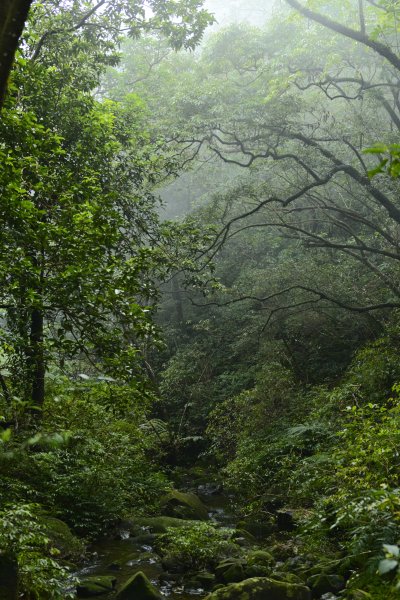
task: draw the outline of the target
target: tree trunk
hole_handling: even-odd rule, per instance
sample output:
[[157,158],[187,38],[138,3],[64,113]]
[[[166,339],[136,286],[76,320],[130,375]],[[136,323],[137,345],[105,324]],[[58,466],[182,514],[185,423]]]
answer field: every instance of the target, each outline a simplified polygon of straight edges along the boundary
[[183,323],[184,319],[183,307],[182,300],[181,292],[177,276],[173,277],[171,282],[172,286],[172,296],[175,303],[176,314],[176,318],[178,323]]
[[6,90],[8,77],[12,66],[19,39],[22,33],[32,0],[0,0],[0,109],[3,104]]
[[16,600],[19,598],[18,587],[18,567],[15,559],[7,554],[0,554],[0,596],[1,600]]
[[42,309],[33,309],[31,316],[30,333],[30,345],[29,368],[29,372],[31,384],[31,401],[33,406],[40,408],[44,404],[45,390],[45,362],[43,342],[44,318]]

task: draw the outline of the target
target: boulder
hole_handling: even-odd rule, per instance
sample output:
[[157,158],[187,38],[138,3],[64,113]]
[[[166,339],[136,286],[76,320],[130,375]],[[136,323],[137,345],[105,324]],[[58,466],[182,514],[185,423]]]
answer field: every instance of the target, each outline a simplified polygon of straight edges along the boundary
[[3,600],[16,600],[19,598],[18,589],[18,568],[16,560],[11,556],[7,554],[0,554],[0,598]]
[[290,532],[296,528],[296,524],[294,518],[293,512],[286,510],[278,510],[276,514],[277,526],[279,531],[283,531]]
[[277,527],[273,520],[261,522],[249,520],[247,521],[240,521],[237,525],[237,529],[241,529],[246,531],[256,538],[257,540],[261,540],[267,537],[276,531]]
[[215,583],[215,575],[206,571],[202,571],[202,572],[197,573],[195,577],[193,579],[194,582],[199,584],[202,587],[206,589],[211,589]]
[[163,597],[157,589],[153,586],[144,573],[140,571],[137,573],[126,582],[118,592],[116,596],[116,600],[161,600]]
[[223,572],[222,577],[225,583],[234,583],[242,581],[247,578],[243,566],[239,562],[230,566]]
[[229,558],[220,562],[217,566],[215,570],[216,577],[219,582],[228,583],[232,583],[241,581],[247,578],[244,571],[245,562],[239,559]]
[[205,520],[209,518],[207,509],[198,496],[192,493],[186,493],[176,490],[172,490],[161,499],[161,504],[166,514],[170,516],[186,519]]
[[281,582],[268,578],[250,578],[239,583],[235,583],[219,589],[211,593],[206,600],[311,600],[311,593],[308,587],[301,585]]
[[40,522],[43,526],[46,534],[50,540],[51,545],[59,551],[61,558],[79,558],[82,554],[84,550],[84,545],[71,531],[68,525],[63,521],[55,517],[44,515],[40,516]]
[[186,565],[182,561],[181,556],[173,554],[169,554],[164,556],[161,563],[164,570],[168,572],[175,573],[183,573],[186,569]]
[[249,553],[248,552],[246,559],[249,566],[258,565],[266,566],[266,567],[270,566],[274,564],[275,560],[273,556],[270,552],[263,550],[255,550]]
[[85,598],[97,596],[108,593],[114,589],[116,582],[116,578],[111,576],[90,576],[80,581],[77,587],[77,596],[80,598]]
[[290,583],[297,583],[303,585],[304,583],[303,579],[299,576],[294,573],[277,571],[273,571],[270,576],[272,579],[280,581],[284,581]]
[[257,542],[255,537],[250,533],[247,531],[243,529],[236,529],[232,535],[231,538],[235,543],[241,546],[249,546],[256,545]]
[[255,564],[255,565],[245,567],[245,571],[246,579],[250,578],[259,577],[266,577],[270,575],[271,575],[271,568],[269,567]]
[[345,588],[346,584],[344,578],[339,575],[321,573],[323,574],[315,575],[311,576],[307,581],[307,585],[311,588],[313,598],[318,598],[323,595],[328,593],[332,593],[334,594],[341,591]]

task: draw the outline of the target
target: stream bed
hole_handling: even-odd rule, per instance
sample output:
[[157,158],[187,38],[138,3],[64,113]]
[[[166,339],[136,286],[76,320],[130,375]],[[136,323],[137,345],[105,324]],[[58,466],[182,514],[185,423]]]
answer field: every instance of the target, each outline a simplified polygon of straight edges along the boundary
[[[141,535],[131,536],[129,529],[124,530],[123,525],[116,536],[104,538],[90,545],[87,563],[75,574],[79,579],[89,576],[114,576],[117,580],[117,588],[136,573],[142,571],[159,591],[167,598],[171,600],[186,600],[203,597],[209,593],[203,588],[186,581],[184,576],[170,573],[162,567],[161,558],[155,552],[152,542],[156,535],[151,533],[148,527],[141,527]],[[196,492],[207,508],[210,522],[225,527],[234,527],[234,518],[229,497],[215,491],[212,487],[200,486]],[[115,597],[116,591],[100,595],[103,600],[110,600]]]

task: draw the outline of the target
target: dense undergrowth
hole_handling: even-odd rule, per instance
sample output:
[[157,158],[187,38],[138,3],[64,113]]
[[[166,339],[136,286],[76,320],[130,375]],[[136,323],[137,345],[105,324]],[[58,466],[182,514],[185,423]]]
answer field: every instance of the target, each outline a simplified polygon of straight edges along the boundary
[[391,574],[379,575],[379,563],[385,556],[384,544],[397,545],[400,535],[399,437],[400,423],[400,366],[398,360],[399,336],[399,316],[394,314],[382,336],[358,351],[340,380],[322,385],[306,386],[295,382],[289,369],[273,363],[262,367],[256,387],[226,401],[213,410],[207,432],[211,442],[210,455],[217,459],[223,470],[226,485],[234,491],[242,514],[263,520],[269,520],[273,506],[284,506],[298,509],[299,539],[317,560],[329,560],[330,556],[339,560],[336,566],[349,576],[347,597],[365,597],[357,589],[364,589],[367,598],[386,598],[392,583],[396,583],[396,564],[393,560]]

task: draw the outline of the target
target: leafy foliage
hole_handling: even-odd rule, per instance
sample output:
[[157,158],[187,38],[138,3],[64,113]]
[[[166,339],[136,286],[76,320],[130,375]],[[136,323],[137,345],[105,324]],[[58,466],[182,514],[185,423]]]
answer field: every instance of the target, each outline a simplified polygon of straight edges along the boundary
[[52,547],[46,532],[37,515],[38,506],[32,504],[9,505],[0,512],[0,543],[3,553],[8,554],[15,559],[18,566],[21,591],[31,598],[37,600],[44,598],[51,598],[55,600],[75,597],[67,591],[74,582],[69,572],[57,562],[57,549]]
[[162,535],[160,542],[160,549],[165,554],[172,555],[181,564],[190,569],[200,569],[209,568],[216,565],[220,559],[232,553],[232,549],[235,549],[235,545],[229,538],[233,531],[225,528],[216,528],[210,524],[200,522],[189,527],[181,528],[169,528],[168,532]]

